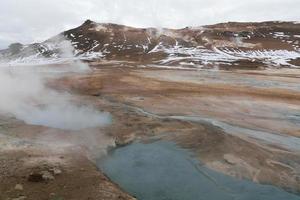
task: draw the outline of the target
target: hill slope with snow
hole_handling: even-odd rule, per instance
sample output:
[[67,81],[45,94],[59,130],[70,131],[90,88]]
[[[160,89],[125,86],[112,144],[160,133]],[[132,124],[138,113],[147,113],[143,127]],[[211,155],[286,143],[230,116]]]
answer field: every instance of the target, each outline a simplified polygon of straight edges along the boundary
[[189,67],[193,68],[204,67],[217,67],[230,68],[236,66],[251,68],[280,67],[287,67],[296,68],[300,67],[300,24],[291,22],[236,23],[232,22],[200,27],[188,27],[181,29],[135,28],[121,25],[111,24],[102,24],[87,20],[79,27],[66,31],[43,42],[28,45],[24,45],[17,43],[12,45],[7,49],[0,51],[0,59],[4,62],[9,63],[12,65],[16,64],[58,62],[72,59],[93,60],[121,60],[138,62],[143,65],[147,64],[156,65]]

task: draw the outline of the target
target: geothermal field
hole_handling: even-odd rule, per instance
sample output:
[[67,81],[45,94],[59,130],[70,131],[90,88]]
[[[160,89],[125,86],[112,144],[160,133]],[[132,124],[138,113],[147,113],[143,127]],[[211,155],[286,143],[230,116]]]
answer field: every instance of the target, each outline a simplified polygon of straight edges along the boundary
[[137,28],[114,24],[101,24],[87,19],[82,25],[59,34],[40,43],[28,44],[15,43],[0,52],[0,200],[113,200],[117,199],[162,200],[300,200],[300,24],[295,22],[227,23],[179,29]]

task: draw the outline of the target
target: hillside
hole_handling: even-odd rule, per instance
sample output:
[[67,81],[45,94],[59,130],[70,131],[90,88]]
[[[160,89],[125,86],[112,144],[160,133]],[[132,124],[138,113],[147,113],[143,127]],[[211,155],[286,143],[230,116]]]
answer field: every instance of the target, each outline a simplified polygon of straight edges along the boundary
[[76,28],[61,33],[41,43],[37,43],[28,45],[23,45],[18,43],[10,45],[10,48],[0,51],[0,57],[3,62],[9,62],[12,64],[17,64],[47,62],[56,62],[68,59],[99,60],[118,60],[133,61],[145,65],[157,65],[198,68],[209,67],[221,67],[228,68],[236,66],[250,68],[281,67],[300,67],[300,24],[292,22],[237,23],[231,22],[199,27],[188,27],[181,29],[136,28],[114,24],[102,24],[87,20],[83,24]]

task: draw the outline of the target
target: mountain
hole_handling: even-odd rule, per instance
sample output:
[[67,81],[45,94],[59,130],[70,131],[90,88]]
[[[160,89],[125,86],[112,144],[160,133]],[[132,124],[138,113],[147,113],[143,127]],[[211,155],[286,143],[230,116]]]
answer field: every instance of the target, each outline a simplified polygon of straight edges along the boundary
[[8,62],[12,64],[39,62],[54,62],[72,59],[81,59],[89,61],[114,60],[129,61],[133,61],[142,65],[157,65],[187,67],[195,68],[200,67],[214,67],[231,68],[235,66],[241,66],[249,68],[284,67],[300,67],[300,24],[295,22],[276,22],[244,23],[230,22],[198,27],[188,27],[180,29],[135,28],[121,25],[97,23],[87,19],[83,24],[76,28],[61,33],[43,42],[34,44],[24,45],[19,43],[11,44],[8,49],[0,50],[0,59],[4,62]]

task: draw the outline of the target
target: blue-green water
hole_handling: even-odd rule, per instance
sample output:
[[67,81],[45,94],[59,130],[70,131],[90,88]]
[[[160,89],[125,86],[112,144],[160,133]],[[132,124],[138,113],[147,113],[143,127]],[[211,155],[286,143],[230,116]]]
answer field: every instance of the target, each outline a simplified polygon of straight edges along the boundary
[[134,143],[127,146],[116,149],[105,158],[98,162],[98,167],[113,181],[126,191],[140,200],[300,200],[300,196],[295,195],[273,186],[257,184],[250,181],[236,179],[208,169],[200,164],[197,160],[193,158],[191,153],[178,147],[175,143],[159,141],[150,144]]

